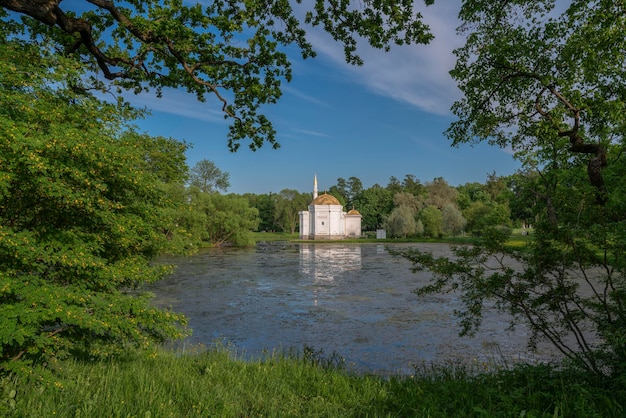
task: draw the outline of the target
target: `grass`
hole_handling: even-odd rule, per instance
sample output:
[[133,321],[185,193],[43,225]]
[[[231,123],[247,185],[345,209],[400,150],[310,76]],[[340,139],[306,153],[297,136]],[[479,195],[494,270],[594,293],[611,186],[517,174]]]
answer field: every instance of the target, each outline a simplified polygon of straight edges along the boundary
[[253,237],[256,242],[260,242],[263,241],[267,242],[276,241],[291,241],[299,239],[299,234],[297,233],[292,234],[284,232],[253,232]]
[[[255,242],[288,241],[308,242],[320,244],[327,243],[421,243],[439,243],[462,244],[471,244],[475,242],[477,238],[472,236],[447,236],[440,238],[428,238],[424,237],[416,238],[393,238],[382,239],[370,238],[348,239],[332,241],[325,240],[305,241],[299,240],[299,234],[268,232],[254,232],[253,235]],[[521,227],[518,229],[514,229],[507,245],[516,248],[524,248],[532,239],[532,235],[523,235]]]
[[264,360],[246,361],[238,359],[225,349],[216,348],[184,354],[163,350],[151,357],[135,355],[125,359],[92,362],[66,361],[56,373],[56,380],[46,384],[5,378],[1,381],[5,400],[0,405],[0,416],[12,417],[333,417],[594,417],[624,416],[626,399],[626,388],[610,382],[597,382],[572,371],[560,370],[547,366],[519,366],[512,370],[501,370],[483,374],[459,364],[436,366],[423,365],[417,368],[414,376],[389,378],[354,374],[334,362],[328,362],[318,356],[268,355]]

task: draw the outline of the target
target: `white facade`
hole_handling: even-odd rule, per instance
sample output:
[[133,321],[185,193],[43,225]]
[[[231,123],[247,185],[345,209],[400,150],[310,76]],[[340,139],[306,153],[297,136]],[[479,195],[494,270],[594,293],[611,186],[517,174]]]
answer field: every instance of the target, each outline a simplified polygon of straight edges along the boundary
[[348,237],[353,237],[358,238],[361,234],[361,216],[355,209],[347,213],[343,211],[343,207],[335,197],[327,194],[318,195],[317,190],[317,179],[315,175],[314,181],[313,200],[308,207],[308,211],[303,211],[299,212],[300,226],[300,239],[311,240],[339,240]]
[[346,228],[345,235],[350,238],[359,238],[361,235],[361,224],[362,216],[357,210],[351,209],[353,210],[348,211],[345,216],[345,220]]

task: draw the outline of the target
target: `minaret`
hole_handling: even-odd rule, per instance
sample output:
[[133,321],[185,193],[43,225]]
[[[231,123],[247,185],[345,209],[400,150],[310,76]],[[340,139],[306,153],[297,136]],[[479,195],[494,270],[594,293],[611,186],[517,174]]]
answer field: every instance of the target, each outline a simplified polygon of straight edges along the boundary
[[313,198],[314,199],[316,199],[318,196],[318,186],[316,174],[315,173],[314,177]]

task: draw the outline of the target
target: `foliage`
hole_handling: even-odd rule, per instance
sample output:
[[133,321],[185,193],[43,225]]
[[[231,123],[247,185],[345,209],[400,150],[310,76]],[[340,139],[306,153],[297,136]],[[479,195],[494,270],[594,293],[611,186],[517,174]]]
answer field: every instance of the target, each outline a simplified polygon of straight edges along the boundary
[[161,184],[160,188],[161,198],[166,201],[167,207],[161,213],[161,220],[163,224],[161,231],[167,239],[168,247],[162,252],[167,253],[181,253],[190,254],[194,252],[206,242],[208,238],[207,225],[207,214],[201,210],[196,210],[197,208],[190,203],[190,190],[182,183],[173,182]]
[[[624,260],[626,237],[626,189],[623,184],[626,163],[623,158],[625,125],[623,111],[626,100],[624,56],[626,44],[622,29],[626,19],[621,2],[601,1],[593,3],[575,0],[554,8],[554,2],[539,0],[500,3],[479,0],[464,3],[460,14],[467,37],[466,45],[456,52],[459,59],[452,72],[465,96],[452,107],[458,118],[447,131],[454,144],[483,141],[513,150],[525,169],[514,178],[515,211],[535,223],[534,239],[527,248],[514,250],[503,245],[509,230],[494,227],[482,228],[483,242],[473,247],[455,247],[455,258],[446,259],[415,251],[405,253],[417,269],[427,268],[435,273],[432,284],[418,290],[419,294],[458,290],[465,305],[460,314],[463,332],[470,332],[480,325],[483,306],[491,301],[514,316],[514,323],[523,322],[531,329],[531,346],[541,340],[550,342],[575,364],[596,375],[623,378],[626,366],[626,264]],[[494,183],[487,189],[497,205],[502,186]]]
[[421,184],[420,180],[415,177],[414,175],[410,174],[406,174],[404,180],[403,178],[402,185],[403,191],[410,193],[417,197],[423,196],[426,192],[425,186]]
[[299,221],[299,211],[307,210],[307,207],[311,201],[311,197],[310,193],[301,193],[296,190],[284,189],[276,196],[276,204],[275,223],[279,231],[288,232],[292,234],[296,231]]
[[426,205],[431,205],[437,207],[440,211],[447,205],[455,205],[457,200],[458,193],[456,189],[452,187],[442,178],[438,177],[424,186],[427,194]]
[[424,225],[421,219],[418,219],[416,223],[416,228],[415,232],[417,236],[421,236],[420,237],[424,235]]
[[[266,141],[278,148],[272,123],[259,110],[262,105],[275,102],[281,97],[281,83],[292,79],[291,65],[284,50],[294,45],[305,59],[316,55],[307,38],[305,26],[321,26],[334,40],[343,45],[347,63],[358,65],[364,63],[357,53],[357,40],[365,41],[374,47],[388,49],[393,45],[428,43],[433,38],[411,1],[398,2],[389,0],[363,3],[357,8],[349,2],[330,2],[319,0],[305,7],[299,1],[293,9],[291,1],[279,0],[264,2],[238,2],[222,0],[187,4],[181,0],[151,1],[139,0],[130,2],[93,0],[66,2],[55,0],[0,0],[0,17],[4,17],[3,25],[7,33],[22,36],[24,31],[33,38],[43,34],[54,40],[53,48],[88,64],[94,75],[90,83],[100,88],[106,88],[96,74],[101,74],[119,88],[137,92],[154,88],[160,97],[167,88],[184,88],[202,102],[212,98],[219,103],[225,117],[232,120],[228,136],[229,149],[239,149],[241,139],[250,138],[249,148],[255,150]],[[427,6],[433,0],[424,0]]]
[[342,194],[345,198],[345,206],[347,206],[347,209],[352,209],[355,205],[355,201],[359,195],[363,192],[364,188],[361,180],[358,177],[352,176],[346,181],[342,178],[338,178],[337,183],[340,191],[343,190]]
[[53,364],[58,359],[73,355],[91,358],[112,355],[131,347],[148,348],[152,343],[183,336],[183,317],[150,307],[148,295],[128,291],[144,283],[159,279],[165,273],[162,268],[149,265],[148,260],[167,248],[161,215],[168,205],[160,195],[158,169],[146,167],[146,158],[161,141],[136,134],[127,124],[138,115],[122,103],[104,103],[75,87],[83,77],[75,62],[58,56],[41,56],[39,49],[17,41],[2,41],[0,45],[0,200],[0,302],[2,306],[2,327],[0,331],[0,365],[3,375],[9,372],[28,374],[36,367]]
[[[259,224],[256,231],[276,231],[280,228],[276,224],[276,212],[277,212],[275,196],[271,193],[267,194],[259,194],[259,195],[248,193],[243,195],[248,201],[249,206],[257,209],[259,216]],[[308,196],[309,203],[311,199],[311,195]]]
[[437,207],[433,205],[429,205],[421,211],[419,215],[422,222],[424,226],[424,235],[435,238],[441,237],[443,233],[443,216],[441,211]]
[[214,162],[205,159],[198,161],[190,171],[190,185],[197,187],[205,193],[209,193],[213,191],[221,190],[226,191],[230,186],[230,182],[229,180],[230,174],[226,172],[222,172],[216,165]]
[[172,183],[182,183],[187,180],[188,170],[185,153],[189,147],[185,142],[172,138],[158,137],[154,137],[144,134],[140,134],[133,132],[134,137],[133,142],[143,150],[143,157],[144,163],[143,170],[150,172],[157,177],[159,181],[165,184]]
[[477,201],[470,204],[463,213],[463,215],[467,220],[467,230],[477,236],[481,235],[483,231],[491,227],[498,226],[507,226],[510,222],[510,217],[508,209],[506,206],[490,201],[486,203],[482,201]]
[[355,199],[354,206],[362,215],[362,229],[371,231],[375,230],[383,225],[385,216],[390,213],[393,207],[393,196],[390,191],[376,184],[371,187],[362,191]]
[[416,234],[417,230],[417,226],[415,218],[416,212],[413,208],[405,205],[400,205],[392,210],[391,214],[389,215],[384,224],[386,230],[390,237],[400,237],[404,238]]
[[246,198],[232,194],[224,195],[217,193],[205,193],[196,188],[192,187],[191,192],[191,202],[192,210],[205,214],[205,229],[207,233],[207,241],[212,245],[223,245],[227,243],[236,246],[245,246],[253,244],[252,231],[256,230],[259,224],[258,209],[250,207]]
[[468,183],[458,186],[457,190],[459,194],[457,198],[457,202],[459,210],[465,211],[472,203],[476,202],[487,203],[491,201],[491,197],[489,193],[485,190],[485,186],[483,184],[476,182],[471,182],[473,183]]
[[393,197],[393,202],[395,207],[406,206],[412,209],[416,213],[421,210],[424,206],[424,202],[419,198],[411,193],[405,192],[397,192]]
[[455,206],[451,204],[447,204],[442,211],[442,216],[443,232],[454,236],[458,235],[463,232],[467,222],[459,210]]
[[596,189],[599,203],[606,199],[602,170],[607,164],[606,146],[620,138],[625,128],[622,115],[624,98],[624,69],[621,56],[626,49],[626,42],[619,33],[625,19],[621,3],[600,0],[596,6],[585,1],[575,0],[565,7],[554,11],[554,1],[540,0],[507,3],[502,9],[482,0],[465,3],[460,14],[465,23],[461,28],[470,34],[466,45],[457,51],[458,60],[452,74],[466,96],[452,107],[459,119],[450,126],[448,133],[454,144],[486,140],[495,145],[512,149],[522,161],[531,164],[537,158],[546,160],[546,153],[567,150],[587,165],[589,181]]

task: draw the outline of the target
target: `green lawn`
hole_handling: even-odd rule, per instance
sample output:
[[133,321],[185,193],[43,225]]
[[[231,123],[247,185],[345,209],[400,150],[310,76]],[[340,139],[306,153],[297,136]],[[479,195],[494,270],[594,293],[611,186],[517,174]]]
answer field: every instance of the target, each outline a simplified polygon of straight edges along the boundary
[[[454,237],[448,236],[440,238],[409,238],[383,239],[369,238],[349,239],[334,241],[307,241],[305,242],[326,243],[332,242],[337,243],[397,243],[418,242],[422,243],[435,242],[440,242],[460,244],[470,244],[476,241],[477,238],[472,236],[460,236]],[[255,242],[288,241],[300,241],[298,233],[291,234],[287,233],[255,232],[253,235]],[[508,243],[508,245],[519,248],[526,246],[532,239],[532,235],[522,235],[522,229],[514,229]]]
[[45,383],[4,377],[1,381],[3,400],[0,404],[0,416],[7,417],[311,417],[622,417],[626,400],[626,388],[618,382],[597,382],[575,372],[542,366],[536,367],[520,366],[512,371],[496,370],[481,375],[482,365],[467,367],[450,364],[443,366],[420,366],[411,377],[380,377],[354,374],[342,368],[340,363],[314,355],[302,356],[269,355],[265,360],[245,361],[236,358],[225,349],[212,349],[183,354],[163,350],[148,356],[97,362],[68,361],[59,363],[52,381]]

